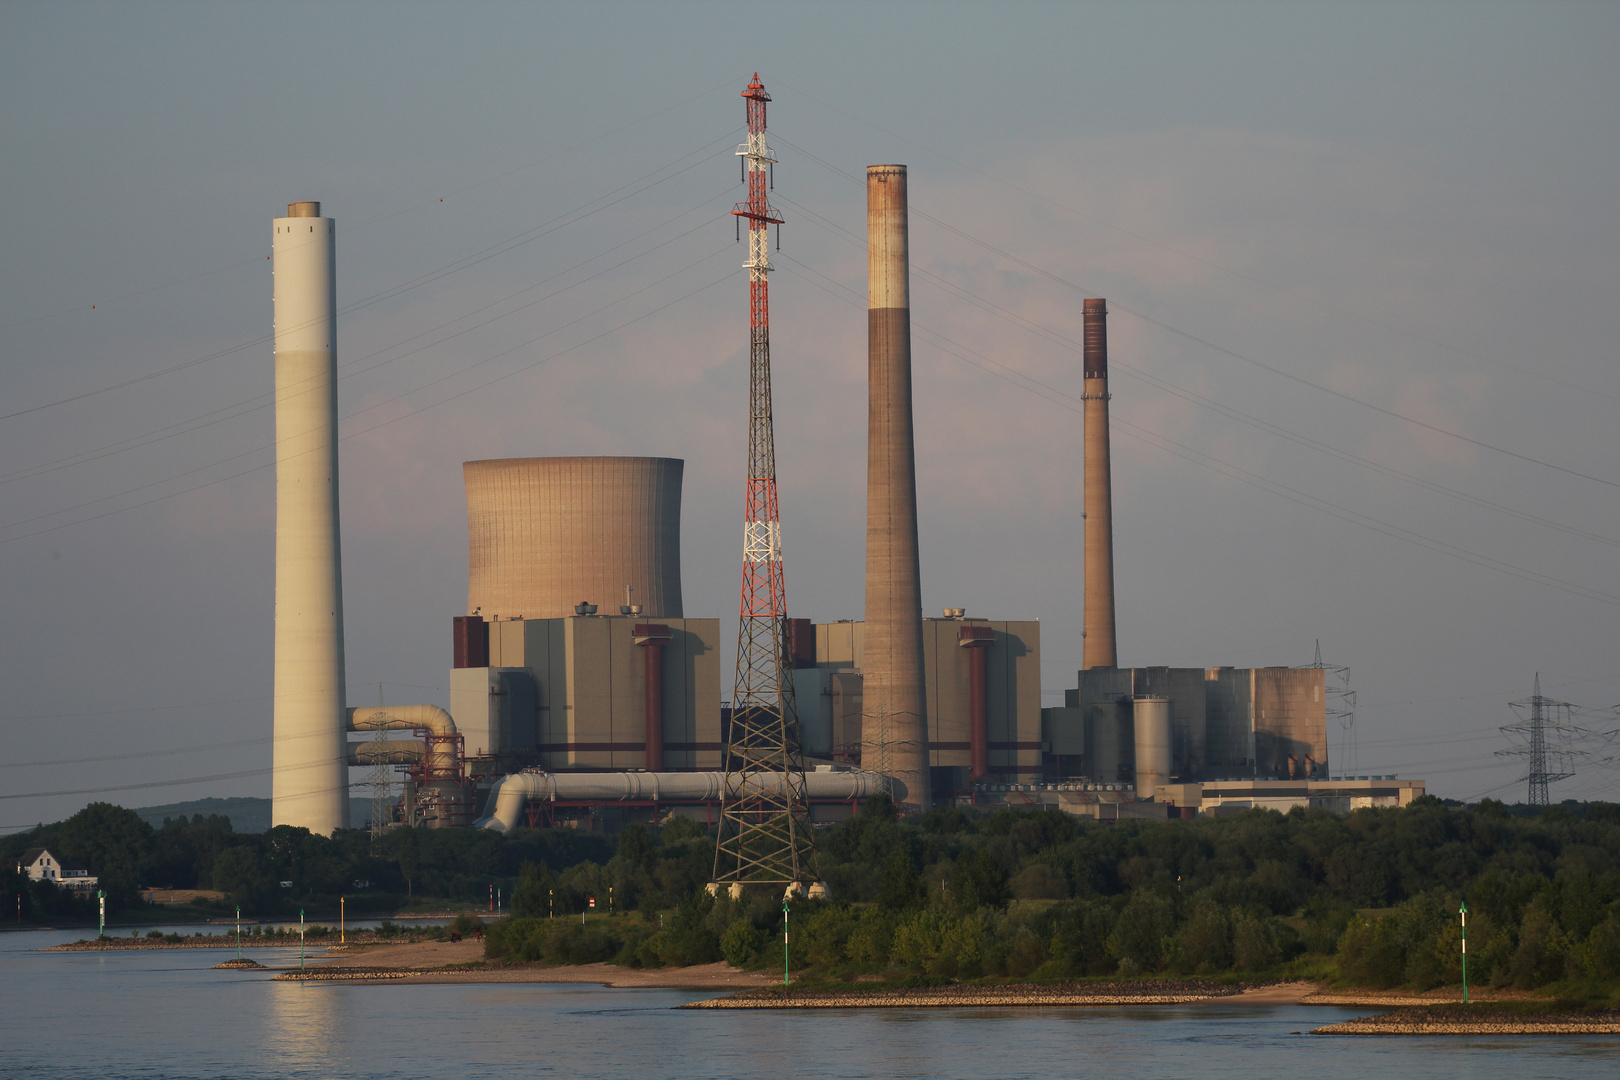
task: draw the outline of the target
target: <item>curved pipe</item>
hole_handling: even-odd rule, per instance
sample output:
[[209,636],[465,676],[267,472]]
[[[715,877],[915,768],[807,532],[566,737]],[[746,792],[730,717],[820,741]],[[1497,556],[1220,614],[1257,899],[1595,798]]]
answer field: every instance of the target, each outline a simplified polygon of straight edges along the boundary
[[[478,826],[504,832],[516,827],[526,802],[531,798],[574,801],[621,801],[644,800],[670,802],[721,801],[725,780],[724,772],[634,772],[566,773],[525,772],[507,775],[495,785],[492,813],[478,822]],[[889,779],[882,774],[858,770],[804,773],[807,798],[842,801],[869,798],[889,791]],[[757,794],[767,789],[766,780],[756,773],[748,779],[742,795]]]
[[405,705],[392,707],[372,706],[348,709],[349,729],[357,731],[427,729],[436,735],[456,735],[457,728],[450,714],[440,707],[432,705]]
[[392,765],[414,765],[420,763],[426,750],[420,740],[349,743],[347,747],[348,764],[352,766],[369,766],[377,764]]

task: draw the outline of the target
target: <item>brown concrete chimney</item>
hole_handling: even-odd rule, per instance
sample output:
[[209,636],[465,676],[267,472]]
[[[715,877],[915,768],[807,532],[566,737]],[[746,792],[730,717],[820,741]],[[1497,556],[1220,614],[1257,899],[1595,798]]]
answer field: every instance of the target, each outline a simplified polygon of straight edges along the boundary
[[888,775],[898,782],[896,801],[912,812],[928,809],[930,802],[928,732],[923,685],[923,648],[911,381],[907,172],[903,165],[874,165],[867,169],[869,269],[869,415],[865,625],[863,680],[862,766]]
[[1110,442],[1108,405],[1106,307],[1104,299],[1085,299],[1083,307],[1084,329],[1084,411],[1083,415],[1084,553],[1083,669],[1117,667],[1112,520]]

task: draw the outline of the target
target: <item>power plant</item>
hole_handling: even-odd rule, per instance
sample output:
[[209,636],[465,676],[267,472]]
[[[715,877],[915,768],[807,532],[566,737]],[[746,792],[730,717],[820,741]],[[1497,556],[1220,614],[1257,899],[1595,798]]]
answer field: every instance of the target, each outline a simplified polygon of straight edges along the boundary
[[922,613],[909,282],[908,169],[898,164],[868,166],[868,440],[864,618],[819,623],[787,617],[770,389],[767,226],[781,222],[768,202],[763,86],[756,75],[746,91],[750,140],[739,150],[750,197],[735,213],[748,221],[750,297],[749,451],[737,670],[730,699],[722,699],[719,618],[686,614],[680,538],[684,460],[672,457],[532,457],[464,462],[468,537],[468,609],[452,618],[449,704],[351,707],[345,703],[335,355],[335,224],[314,201],[294,203],[274,222],[276,441],[275,672],[272,821],[327,833],[347,826],[348,767],[385,765],[405,772],[404,790],[384,825],[613,828],[624,820],[688,816],[720,828],[713,888],[813,880],[812,829],[853,815],[863,800],[888,793],[905,814],[938,805],[1047,806],[1103,820],[1186,817],[1255,807],[1403,805],[1424,792],[1423,781],[1331,775],[1327,749],[1328,688],[1323,668],[1119,667],[1116,617],[1106,301],[1083,301],[1083,646],[1075,682],[1061,707],[1042,708],[1040,622],[948,608],[937,618]]

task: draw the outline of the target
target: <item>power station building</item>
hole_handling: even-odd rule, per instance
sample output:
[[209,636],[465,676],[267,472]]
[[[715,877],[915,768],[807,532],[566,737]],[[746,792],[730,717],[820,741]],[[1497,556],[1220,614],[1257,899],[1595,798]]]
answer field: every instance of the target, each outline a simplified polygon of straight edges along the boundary
[[645,769],[650,771],[712,769],[721,767],[719,619],[648,619],[642,616],[581,614],[556,619],[512,619],[489,623],[475,616],[456,619],[457,666],[451,670],[450,709],[465,740],[469,769],[485,775],[500,775],[534,766],[552,771]]
[[[1039,779],[1043,771],[1040,694],[1040,624],[1035,621],[1003,621],[969,617],[960,609],[952,609],[942,618],[922,618],[922,687],[927,736],[926,756],[934,798],[943,800],[983,783]],[[890,747],[885,741],[886,727],[865,692],[867,624],[859,620],[815,624],[795,619],[793,643],[796,694],[806,756],[853,764],[887,774],[901,753],[916,753],[913,747]]]
[[[1065,691],[1066,706],[1043,710],[1043,739],[1050,748],[1049,774],[1054,778],[1084,778],[1101,784],[1134,783],[1142,769],[1137,757],[1139,742],[1138,717],[1143,714],[1164,726],[1168,739],[1149,739],[1155,747],[1162,741],[1167,750],[1168,781],[1231,779],[1309,780],[1327,778],[1325,670],[1318,668],[1142,668],[1087,668],[1078,673],[1078,687]],[[1154,714],[1167,711],[1167,718],[1159,722]]]

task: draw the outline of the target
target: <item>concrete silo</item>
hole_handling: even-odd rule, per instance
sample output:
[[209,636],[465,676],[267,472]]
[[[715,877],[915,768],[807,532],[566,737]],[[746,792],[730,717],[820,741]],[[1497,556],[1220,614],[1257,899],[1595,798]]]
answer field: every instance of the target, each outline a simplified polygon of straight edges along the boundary
[[469,530],[469,610],[487,619],[544,619],[574,616],[576,605],[584,601],[612,611],[625,600],[627,586],[645,618],[681,618],[680,512],[683,460],[645,457],[554,457],[472,461],[464,464]]
[[276,466],[276,515],[272,823],[306,827],[322,835],[347,825],[346,709],[339,526],[335,349],[335,222],[321,215],[318,201],[289,204],[287,216],[273,221]]

